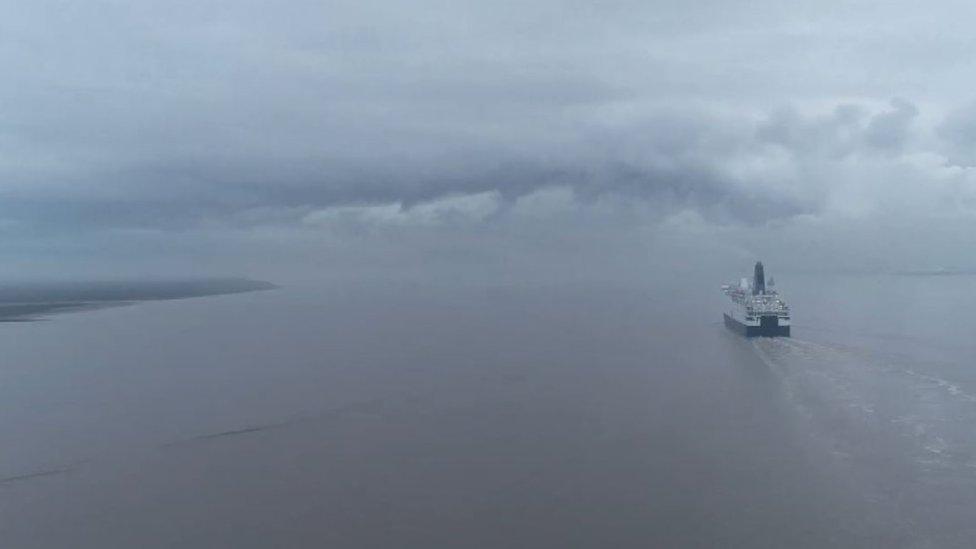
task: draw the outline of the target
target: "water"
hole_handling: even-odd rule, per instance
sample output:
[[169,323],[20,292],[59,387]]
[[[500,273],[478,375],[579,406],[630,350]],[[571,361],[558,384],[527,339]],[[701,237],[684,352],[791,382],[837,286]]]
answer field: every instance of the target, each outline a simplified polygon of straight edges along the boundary
[[745,341],[723,329],[718,284],[509,286],[291,286],[275,291],[139,304],[59,315],[48,322],[3,324],[0,336],[0,535],[4,547],[657,547],[969,547],[976,531],[971,519],[976,500],[976,372],[971,368],[976,278],[968,277],[776,277],[795,309],[794,339]]

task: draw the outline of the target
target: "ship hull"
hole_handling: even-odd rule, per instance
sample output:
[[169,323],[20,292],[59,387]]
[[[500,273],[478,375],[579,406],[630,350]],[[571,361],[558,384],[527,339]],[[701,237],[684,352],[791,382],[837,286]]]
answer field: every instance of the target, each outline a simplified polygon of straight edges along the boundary
[[751,325],[747,325],[737,320],[726,313],[723,313],[725,326],[731,330],[745,337],[790,337],[790,325],[780,325],[776,317],[763,317],[758,326]]

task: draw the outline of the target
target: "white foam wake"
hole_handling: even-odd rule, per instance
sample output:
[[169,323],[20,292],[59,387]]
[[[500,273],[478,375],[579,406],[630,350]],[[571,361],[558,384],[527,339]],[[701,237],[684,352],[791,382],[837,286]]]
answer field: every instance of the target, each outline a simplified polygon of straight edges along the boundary
[[976,395],[966,391],[958,383],[920,369],[936,369],[936,364],[919,364],[914,357],[887,356],[861,349],[834,346],[797,339],[763,339],[753,340],[753,347],[761,361],[781,380],[785,395],[802,414],[819,426],[818,432],[830,440],[837,456],[858,455],[858,446],[881,439],[908,442],[917,462],[926,466],[948,466],[958,461],[971,465],[976,454],[976,432],[968,427],[976,417]]

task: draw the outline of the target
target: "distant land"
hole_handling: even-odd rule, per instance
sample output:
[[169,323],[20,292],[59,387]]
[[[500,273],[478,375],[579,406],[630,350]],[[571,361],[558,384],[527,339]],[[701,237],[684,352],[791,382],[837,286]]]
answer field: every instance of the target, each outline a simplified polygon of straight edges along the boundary
[[44,315],[122,305],[141,301],[181,299],[276,289],[277,286],[269,282],[238,278],[210,278],[202,279],[135,281],[110,281],[14,283],[0,284],[0,322],[23,322],[39,320]]
[[954,269],[937,268],[933,269],[911,270],[902,271],[898,271],[894,274],[902,276],[951,276],[972,275],[976,275],[976,270],[970,269]]

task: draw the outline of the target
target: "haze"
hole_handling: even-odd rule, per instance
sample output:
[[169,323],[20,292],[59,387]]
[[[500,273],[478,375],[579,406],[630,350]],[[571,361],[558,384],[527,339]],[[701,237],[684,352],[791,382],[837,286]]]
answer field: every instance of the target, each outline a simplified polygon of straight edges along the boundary
[[318,2],[100,2],[78,4],[7,1],[0,10],[0,63],[7,85],[0,89],[0,223],[7,242],[0,257],[9,276],[132,274],[225,274],[301,279],[323,271],[350,276],[443,268],[475,273],[571,271],[580,254],[619,260],[603,274],[618,275],[658,244],[690,256],[723,254],[730,261],[774,254],[792,269],[861,271],[976,267],[971,230],[976,113],[971,92],[973,7],[969,2],[894,3],[658,2]]
[[[976,375],[972,369],[976,272],[976,34],[973,2],[498,1],[0,0],[0,396],[0,546],[15,548],[497,547],[972,547],[976,534]],[[724,328],[721,285],[747,275],[759,259],[790,306],[792,338],[746,340]]]

